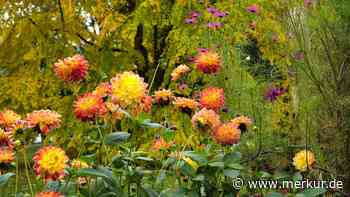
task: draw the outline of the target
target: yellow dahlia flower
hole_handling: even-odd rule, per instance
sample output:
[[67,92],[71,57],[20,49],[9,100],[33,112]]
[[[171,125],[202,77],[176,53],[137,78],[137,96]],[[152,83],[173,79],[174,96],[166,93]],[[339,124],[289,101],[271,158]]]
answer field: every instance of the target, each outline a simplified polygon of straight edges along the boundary
[[206,109],[207,108],[203,108],[192,117],[192,125],[193,127],[203,131],[208,131],[209,129],[213,129],[220,125],[221,124],[220,117],[215,111]]
[[190,73],[190,69],[187,65],[183,64],[179,66],[174,69],[171,74],[171,80],[174,81],[175,81],[187,74],[189,71]]
[[15,160],[15,155],[13,150],[8,148],[0,148],[0,164],[9,164]]
[[235,124],[236,124],[241,131],[241,132],[245,132],[252,124],[252,120],[248,117],[244,116],[239,116],[235,118],[230,121]]
[[65,196],[59,193],[60,192],[50,191],[45,191],[47,192],[42,192],[35,195],[35,197],[63,197]]
[[72,57],[68,57],[63,60],[58,60],[58,62],[54,64],[54,71],[57,77],[67,82],[78,81],[83,80],[85,77],[87,73],[88,69],[89,66],[87,61],[84,56],[80,55],[75,55]]
[[202,109],[203,108],[211,109],[217,112],[218,111],[224,106],[225,102],[224,91],[222,88],[212,87],[208,87],[200,92],[200,97],[199,101]]
[[122,107],[126,107],[132,104],[136,104],[141,102],[142,98],[145,96],[147,88],[147,84],[143,82],[143,78],[140,77],[132,72],[124,72],[120,74],[118,74],[113,78],[111,79],[112,93],[112,100],[117,103]]
[[154,95],[155,99],[158,104],[163,104],[165,105],[170,103],[170,100],[171,102],[173,98],[173,94],[171,90],[162,89],[162,90],[155,91]]
[[95,95],[91,93],[87,93],[77,98],[79,99],[77,99],[74,103],[74,113],[76,117],[77,118],[83,121],[90,121],[94,120],[98,117],[102,117],[107,111],[106,107],[102,98],[102,97]]
[[293,159],[293,164],[297,170],[304,171],[305,171],[308,169],[312,169],[312,168],[316,162],[314,153],[310,152],[312,151],[305,150],[299,151],[301,152],[296,153]]
[[37,176],[42,176],[46,181],[51,180],[55,180],[62,179],[64,176],[64,170],[67,165],[68,160],[69,160],[67,156],[66,155],[64,150],[60,148],[51,146],[47,146],[42,148],[36,152],[33,158],[34,162],[34,169]]
[[29,128],[33,128],[38,127],[43,135],[46,135],[52,130],[60,127],[61,119],[61,115],[54,111],[46,110],[40,110],[38,111],[33,111],[32,113],[28,114],[25,120],[28,127]]
[[198,104],[195,100],[187,98],[181,97],[177,97],[176,99],[175,97],[174,104],[175,106],[180,109],[187,113],[191,113],[191,112],[195,111],[196,107],[197,109]]
[[213,136],[216,141],[221,144],[225,145],[229,145],[236,144],[238,143],[240,139],[241,131],[238,129],[236,124],[231,123],[227,123],[225,124],[220,125],[222,126],[217,127],[213,133]]
[[0,148],[3,148],[4,147],[12,149],[14,145],[12,138],[12,136],[10,132],[6,132],[2,129],[0,127]]
[[221,64],[221,62],[219,54],[215,52],[210,51],[206,49],[199,52],[199,54],[195,57],[194,62],[198,70],[202,71],[204,73],[211,74],[216,73],[220,70]]
[[8,109],[4,109],[6,110],[0,112],[0,125],[8,131],[9,131],[15,128],[17,123],[17,122],[21,120],[21,116],[14,112],[14,111]]

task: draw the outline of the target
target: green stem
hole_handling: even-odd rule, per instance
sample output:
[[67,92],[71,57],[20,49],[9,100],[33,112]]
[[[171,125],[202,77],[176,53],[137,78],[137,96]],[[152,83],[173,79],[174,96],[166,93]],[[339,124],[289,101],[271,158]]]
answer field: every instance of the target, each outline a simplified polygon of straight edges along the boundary
[[32,197],[34,196],[34,194],[31,181],[30,178],[28,167],[28,163],[27,159],[26,150],[27,149],[23,148],[23,153],[25,168],[26,177],[29,185],[29,187],[31,194]]

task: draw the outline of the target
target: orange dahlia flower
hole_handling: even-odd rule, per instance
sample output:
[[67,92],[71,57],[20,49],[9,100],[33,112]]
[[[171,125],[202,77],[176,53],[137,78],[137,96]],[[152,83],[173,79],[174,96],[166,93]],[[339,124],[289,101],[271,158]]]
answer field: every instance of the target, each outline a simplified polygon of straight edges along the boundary
[[60,127],[61,119],[61,115],[54,111],[46,110],[39,110],[37,111],[33,111],[32,113],[28,114],[25,120],[28,128],[33,128],[38,127],[40,130],[42,134],[46,135],[52,130]]
[[143,82],[145,81],[139,75],[135,74],[132,72],[124,72],[120,74],[117,74],[115,77],[111,79],[112,93],[112,100],[117,103],[122,107],[126,107],[132,104],[137,104],[141,102],[143,97],[145,96],[147,88],[147,84]]
[[154,95],[155,99],[155,101],[159,104],[169,104],[170,102],[173,98],[173,94],[171,90],[162,89],[162,90],[155,91]]
[[37,176],[42,176],[46,181],[51,180],[55,180],[62,179],[64,176],[64,170],[67,165],[68,160],[69,160],[67,156],[66,155],[64,150],[60,148],[51,146],[47,146],[42,148],[36,152],[33,158],[34,162],[34,169]]
[[141,102],[142,106],[142,110],[145,112],[150,112],[152,108],[152,106],[153,100],[151,96],[146,95],[146,97],[145,95],[142,99],[142,104]]
[[163,149],[163,150],[167,149],[171,147],[172,143],[169,143],[165,141],[162,137],[158,137],[160,138],[155,139],[152,144],[151,146],[151,150],[154,151],[158,151]]
[[235,118],[230,121],[235,124],[236,124],[241,131],[242,132],[248,131],[246,130],[252,125],[252,121],[249,117],[243,116],[239,116]]
[[95,88],[95,91],[94,89],[93,94],[101,97],[105,97],[111,94],[111,90],[112,90],[111,84],[105,82],[100,84]]
[[221,124],[220,117],[215,111],[206,109],[207,108],[203,108],[192,117],[192,125],[193,127],[203,131],[206,131],[210,129],[214,129],[215,128]]
[[95,95],[91,93],[87,93],[77,98],[79,99],[77,99],[74,103],[74,113],[76,117],[77,118],[83,121],[90,121],[95,120],[96,117],[102,117],[107,111],[106,107],[102,98],[102,97]]
[[174,69],[171,74],[171,80],[174,81],[175,81],[187,74],[191,70],[187,65],[183,64],[179,66]]
[[220,55],[219,57],[218,53],[207,50],[201,50],[198,55],[194,58],[194,62],[196,66],[196,68],[204,73],[211,74],[216,73],[220,70],[221,64]]
[[35,195],[35,197],[63,197],[65,196],[59,193],[60,192],[50,191],[45,191],[47,192],[42,192]]
[[15,128],[17,123],[17,122],[21,120],[21,116],[14,112],[14,111],[8,109],[4,109],[6,110],[0,112],[0,126],[1,126],[8,131],[9,131]]
[[240,139],[241,131],[238,129],[236,124],[231,123],[228,123],[224,124],[220,125],[222,126],[217,127],[213,133],[213,136],[214,138],[217,142],[218,143],[225,145],[229,145],[236,144],[238,143]]
[[176,99],[175,97],[174,104],[175,106],[180,109],[187,113],[191,113],[191,112],[195,111],[196,107],[197,109],[198,103],[193,99],[192,99],[181,97],[177,97]]
[[84,56],[80,55],[75,55],[72,57],[68,57],[62,60],[58,60],[58,62],[54,64],[54,71],[57,77],[67,82],[78,81],[83,80],[87,74],[89,65],[87,61]]
[[217,112],[224,106],[225,102],[224,91],[222,88],[212,87],[208,87],[200,92],[200,97],[199,101],[202,109],[203,108],[211,109]]
[[0,148],[0,164],[9,164],[15,160],[15,155],[13,150],[8,148]]
[[11,134],[10,132],[6,132],[2,129],[0,127],[0,148],[6,147],[11,149],[15,146],[14,145]]

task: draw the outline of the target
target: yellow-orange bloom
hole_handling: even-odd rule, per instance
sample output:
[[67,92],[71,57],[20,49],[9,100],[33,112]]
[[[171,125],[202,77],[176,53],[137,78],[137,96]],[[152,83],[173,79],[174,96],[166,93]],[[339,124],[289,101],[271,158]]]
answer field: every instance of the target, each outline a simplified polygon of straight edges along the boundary
[[89,168],[89,166],[86,162],[76,159],[75,159],[71,161],[71,167],[75,169]]
[[314,165],[316,162],[314,153],[310,151],[306,150],[299,151],[301,152],[296,153],[293,159],[293,164],[297,170],[304,171],[309,170],[307,169],[312,169]]
[[203,108],[192,117],[192,125],[193,127],[203,131],[206,131],[211,130],[215,128],[221,124],[220,117],[215,111],[206,109],[207,108]]
[[132,72],[124,72],[120,74],[118,74],[113,78],[111,79],[112,93],[112,98],[113,102],[117,103],[122,107],[126,107],[132,104],[137,104],[141,102],[143,97],[145,96],[147,88],[147,85],[139,75],[135,74]]
[[175,81],[187,74],[191,70],[187,65],[183,64],[179,66],[174,69],[171,74],[171,80],[174,81]]
[[34,169],[37,176],[39,176],[43,177],[45,181],[52,180],[58,180],[63,178],[65,174],[64,170],[67,166],[68,158],[66,155],[64,150],[60,148],[51,146],[47,146],[42,148],[36,152],[33,158],[34,162]]
[[93,94],[101,97],[105,97],[111,94],[111,90],[112,90],[111,84],[104,82],[106,83],[102,83],[97,86],[93,92]]
[[173,143],[169,143],[165,141],[162,137],[155,139],[152,144],[151,146],[151,150],[154,151],[164,150],[170,148],[172,144]]
[[235,118],[230,121],[235,124],[236,124],[241,131],[244,132],[252,125],[252,121],[249,117],[245,116],[239,116]]
[[102,98],[102,97],[95,95],[91,93],[87,93],[77,98],[79,99],[77,99],[74,103],[74,113],[76,117],[77,118],[83,121],[90,121],[94,120],[98,117],[102,117],[107,111],[106,107]]
[[21,116],[14,112],[14,111],[8,109],[4,109],[6,110],[0,112],[0,126],[1,126],[8,131],[12,130],[15,126],[16,127],[17,122],[21,120]]
[[162,89],[162,90],[155,91],[154,95],[155,99],[158,104],[169,104],[170,102],[173,98],[173,94],[171,90]]
[[35,197],[63,197],[65,196],[59,193],[60,192],[50,191],[45,191],[47,192],[42,192],[35,195]]
[[2,129],[0,127],[0,148],[3,148],[4,147],[12,149],[14,145],[12,138],[12,136],[10,132],[6,132]]
[[211,74],[216,73],[220,70],[221,64],[220,57],[218,54],[218,53],[207,50],[201,50],[198,55],[195,57],[194,62],[196,66],[196,68],[204,73]]
[[0,148],[0,164],[9,164],[15,160],[15,155],[13,150],[8,148]]
[[83,80],[85,77],[88,71],[88,67],[89,67],[88,63],[84,56],[80,55],[75,55],[72,57],[68,57],[62,60],[58,60],[58,62],[54,64],[54,71],[57,77],[67,82],[78,81]]
[[220,125],[222,126],[217,127],[213,133],[213,136],[216,141],[221,144],[228,145],[236,144],[239,142],[240,138],[241,132],[237,127],[238,126],[232,123],[227,123],[225,124]]
[[176,97],[174,101],[174,105],[178,108],[182,110],[187,113],[191,113],[191,112],[195,111],[196,107],[197,109],[198,103],[193,99],[192,99],[181,97]]
[[42,134],[46,135],[52,130],[56,128],[60,127],[61,119],[61,115],[56,112],[48,110],[37,110],[39,111],[34,111],[31,113],[27,115],[26,120],[25,119],[28,128],[33,128],[38,127],[40,130]]
[[203,108],[211,109],[217,112],[218,111],[224,106],[225,102],[224,91],[222,88],[212,87],[208,87],[200,92],[200,97],[199,101],[202,109]]

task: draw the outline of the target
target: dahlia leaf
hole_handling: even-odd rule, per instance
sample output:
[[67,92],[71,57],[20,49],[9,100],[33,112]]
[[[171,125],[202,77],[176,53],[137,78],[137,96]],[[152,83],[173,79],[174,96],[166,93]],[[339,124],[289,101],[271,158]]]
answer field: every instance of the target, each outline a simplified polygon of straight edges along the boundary
[[105,138],[105,144],[110,145],[120,144],[121,143],[125,141],[129,138],[131,134],[127,132],[116,132],[108,134]]
[[14,173],[5,173],[7,174],[0,175],[0,186],[2,186],[6,184],[12,176],[16,176],[15,175]]

